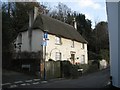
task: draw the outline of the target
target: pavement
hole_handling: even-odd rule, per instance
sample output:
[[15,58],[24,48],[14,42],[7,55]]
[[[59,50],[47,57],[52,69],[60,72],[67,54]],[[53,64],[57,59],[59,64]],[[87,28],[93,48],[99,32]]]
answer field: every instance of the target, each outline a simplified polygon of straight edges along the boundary
[[102,88],[106,87],[109,83],[109,78],[110,74],[109,70],[110,72],[109,68],[107,69],[97,72],[86,75],[84,75],[80,77],[77,79],[66,79],[62,78],[52,79],[48,81],[41,81],[40,79],[35,77],[36,76],[32,76],[21,73],[11,71],[7,72],[9,71],[5,71],[3,74],[2,81],[2,85],[0,85],[4,88]]

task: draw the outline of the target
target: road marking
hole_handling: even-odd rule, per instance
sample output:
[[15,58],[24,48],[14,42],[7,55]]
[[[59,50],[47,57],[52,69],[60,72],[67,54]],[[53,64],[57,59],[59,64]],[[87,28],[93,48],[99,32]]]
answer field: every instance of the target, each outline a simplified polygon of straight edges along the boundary
[[34,82],[36,83],[32,83],[35,84],[39,84],[39,82]]
[[41,79],[34,79],[34,81],[39,81]]
[[17,83],[23,83],[23,81],[17,81],[13,83],[19,84]]
[[32,80],[27,80],[24,82],[32,82]]
[[26,85],[31,85],[28,83],[26,83]]
[[19,85],[24,86],[27,84],[24,83]]
[[19,87],[17,85],[11,85],[10,88],[12,88]]
[[47,81],[41,81],[41,83],[47,83]]
[[3,83],[5,84],[1,84],[1,86],[8,85],[12,84],[10,83]]

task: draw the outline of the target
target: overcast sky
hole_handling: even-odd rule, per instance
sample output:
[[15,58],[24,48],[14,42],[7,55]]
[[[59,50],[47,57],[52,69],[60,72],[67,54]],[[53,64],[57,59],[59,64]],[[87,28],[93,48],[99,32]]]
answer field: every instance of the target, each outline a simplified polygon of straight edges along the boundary
[[94,28],[95,24],[96,21],[97,23],[101,21],[107,21],[106,6],[106,2],[105,1],[107,0],[38,0],[36,1],[43,2],[43,4],[50,5],[48,6],[52,7],[56,6],[58,2],[60,2],[66,4],[70,9],[71,7],[72,11],[76,11],[80,13],[85,14],[86,18],[91,20],[92,22],[92,28]]

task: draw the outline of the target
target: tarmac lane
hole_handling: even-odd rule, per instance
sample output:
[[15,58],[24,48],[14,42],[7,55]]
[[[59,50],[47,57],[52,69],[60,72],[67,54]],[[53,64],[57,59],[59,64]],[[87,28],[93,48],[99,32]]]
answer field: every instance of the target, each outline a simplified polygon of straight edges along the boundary
[[84,76],[84,75],[80,77],[77,79],[62,79],[62,78],[51,80],[46,81],[42,81],[39,79],[32,77],[31,80],[29,76],[29,79],[27,76],[23,76],[25,77],[19,80],[17,79],[16,81],[12,82],[7,82],[2,84],[2,87],[5,88],[104,88],[109,82],[110,72],[109,68],[98,72],[92,73]]
[[109,78],[110,74],[109,69],[105,69],[107,70],[104,70],[90,74],[83,76],[77,79],[65,79],[59,80],[49,81],[45,83],[43,83],[32,85],[34,84],[27,86],[21,88],[104,88],[109,82]]

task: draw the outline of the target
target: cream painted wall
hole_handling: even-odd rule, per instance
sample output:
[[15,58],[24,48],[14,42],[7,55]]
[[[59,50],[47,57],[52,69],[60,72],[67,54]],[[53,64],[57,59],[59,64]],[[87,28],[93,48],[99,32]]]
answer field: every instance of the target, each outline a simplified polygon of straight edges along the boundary
[[29,42],[28,35],[28,31],[20,33],[22,34],[22,42],[21,51],[29,51]]
[[[55,60],[55,53],[57,52],[61,52],[61,56],[62,54],[61,59],[64,60],[70,60],[71,54],[70,52],[72,51],[76,52],[75,55],[75,61],[81,63],[81,56],[84,55],[85,55],[85,62],[87,65],[88,61],[87,48],[87,44],[83,44],[86,46],[84,47],[86,48],[82,49],[81,48],[82,43],[80,43],[76,41],[74,41],[74,48],[70,47],[72,46],[72,40],[63,38],[61,38],[62,42],[62,45],[59,45],[55,44],[55,35],[51,35],[49,34],[48,36],[49,40],[47,42],[48,46],[47,44],[46,50],[47,56],[46,55],[46,60],[48,60],[50,58],[54,60]],[[77,59],[78,58],[80,59]]]
[[42,50],[42,46],[43,36],[43,32],[41,30],[37,29],[35,30],[33,30],[32,33],[32,50],[33,52],[37,52],[41,50]]
[[[37,52],[39,51],[42,50],[42,43],[43,39],[42,41],[43,37],[43,32],[42,31],[38,29],[39,30],[33,30],[32,33],[32,44],[31,42],[32,46],[31,44],[32,49],[31,47],[32,50],[30,51]],[[28,31],[23,32],[21,33],[22,35],[22,40],[21,51],[23,52],[24,51],[28,51],[29,53],[30,49],[29,51],[30,48],[29,47],[30,45],[29,44]],[[19,37],[20,39],[19,34],[18,36],[15,43],[17,43],[15,44],[19,43]],[[16,51],[20,50],[16,48]]]
[[[82,55],[85,55],[85,62],[87,65],[88,61],[87,48],[87,44],[84,44],[85,49],[84,47],[84,49],[81,48],[82,44],[82,43],[75,41],[74,42],[74,48],[70,47],[72,46],[72,40],[63,38],[61,38],[62,42],[62,45],[59,45],[55,44],[55,37],[57,36],[49,34],[48,37],[49,40],[47,40],[46,53],[46,61],[51,58],[51,59],[55,60],[55,53],[57,52],[61,52],[61,60],[68,60],[72,61],[70,59],[71,55],[71,51],[74,52],[75,52],[75,62],[81,63]],[[39,30],[33,30],[32,33],[32,51],[35,52],[42,50],[43,50],[44,53],[44,51],[42,47],[43,39],[43,33],[42,31],[38,29]],[[30,51],[29,48],[29,42],[28,35],[28,31],[24,32],[22,32],[22,44],[21,51]]]
[[22,40],[21,38],[22,42],[21,47],[21,51],[29,51],[29,47],[28,44],[29,46],[28,41],[29,43],[28,36],[28,31],[25,32],[19,33],[18,37],[17,37],[15,42],[17,49],[16,47],[16,52],[20,51],[19,50],[18,47],[19,47],[18,43],[20,43],[20,35],[19,37],[20,33],[22,35]]

